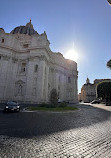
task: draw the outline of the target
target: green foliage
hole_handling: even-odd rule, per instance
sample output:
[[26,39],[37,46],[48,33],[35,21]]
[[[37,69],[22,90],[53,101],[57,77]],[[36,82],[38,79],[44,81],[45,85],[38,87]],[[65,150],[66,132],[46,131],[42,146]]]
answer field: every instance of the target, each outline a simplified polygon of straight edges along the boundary
[[110,100],[111,102],[111,82],[109,81],[105,81],[100,83],[97,85],[97,92],[98,98],[107,99],[105,100]]
[[42,103],[38,106],[41,107],[47,107],[49,105],[45,103]]
[[51,108],[56,107],[51,104],[50,104],[43,103],[38,106],[40,107]]
[[53,108],[58,107],[67,107],[67,103],[66,102],[62,102],[60,103],[53,105],[55,104],[49,104],[43,103],[38,106],[40,107]]
[[110,59],[107,63],[107,67],[111,69],[111,61]]
[[57,106],[58,101],[58,97],[56,89],[52,89],[50,96],[50,101],[53,107],[54,105],[54,107]]
[[63,111],[71,111],[69,110],[73,111],[71,110],[77,110],[77,108],[75,107],[49,107],[51,108],[43,107],[39,107],[33,106],[35,107],[31,106],[33,107],[28,107],[27,110],[36,111],[40,110],[41,111],[60,111],[58,112]]

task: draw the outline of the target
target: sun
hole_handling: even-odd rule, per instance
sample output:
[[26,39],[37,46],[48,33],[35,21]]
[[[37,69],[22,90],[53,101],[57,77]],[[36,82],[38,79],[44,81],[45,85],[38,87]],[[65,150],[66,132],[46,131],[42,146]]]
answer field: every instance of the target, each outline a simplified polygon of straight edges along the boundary
[[67,59],[68,59],[72,60],[76,62],[78,61],[78,54],[74,49],[70,49],[72,50],[67,51],[65,55],[63,56]]

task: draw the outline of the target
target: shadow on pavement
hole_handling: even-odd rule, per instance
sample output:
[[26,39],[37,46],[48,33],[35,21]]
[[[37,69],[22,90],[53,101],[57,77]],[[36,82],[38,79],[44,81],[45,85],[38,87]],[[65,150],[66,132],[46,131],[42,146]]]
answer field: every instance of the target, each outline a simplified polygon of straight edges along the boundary
[[73,112],[62,113],[44,112],[30,112],[10,113],[6,114],[0,111],[0,135],[7,135],[13,137],[29,138],[29,137],[46,135],[57,132],[68,130],[76,128],[84,127],[92,125],[96,123],[102,122],[107,120],[110,118],[111,114],[111,112],[101,109],[89,106],[84,104],[77,105],[79,106],[77,107],[80,109]]

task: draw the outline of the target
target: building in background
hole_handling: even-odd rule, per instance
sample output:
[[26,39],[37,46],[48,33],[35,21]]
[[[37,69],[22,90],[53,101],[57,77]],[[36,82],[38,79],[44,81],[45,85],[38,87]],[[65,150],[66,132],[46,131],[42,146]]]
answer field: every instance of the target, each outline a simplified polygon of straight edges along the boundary
[[81,91],[81,93],[79,93],[78,98],[79,101],[88,102],[90,102],[96,99],[97,99],[96,96],[96,88],[98,83],[105,81],[111,81],[111,79],[95,79],[93,84],[89,82],[91,81],[87,78],[86,83],[82,86]]
[[82,86],[81,91],[81,100],[84,102],[90,102],[95,99],[96,99],[96,88],[94,84],[90,83],[90,81],[87,77],[86,83]]
[[73,61],[64,58],[61,53],[55,53],[51,51],[49,45],[51,44],[47,38],[46,32],[39,34],[34,29],[30,19],[30,22],[25,25],[27,26],[20,26],[15,28],[9,33],[5,33],[4,29],[0,27],[0,103],[9,100],[15,100],[21,102],[30,103],[34,103],[49,102],[51,89],[55,88],[57,90],[58,96],[61,100],[66,101],[72,102],[76,103],[78,99],[77,96],[77,80],[78,76],[77,67],[77,63]]

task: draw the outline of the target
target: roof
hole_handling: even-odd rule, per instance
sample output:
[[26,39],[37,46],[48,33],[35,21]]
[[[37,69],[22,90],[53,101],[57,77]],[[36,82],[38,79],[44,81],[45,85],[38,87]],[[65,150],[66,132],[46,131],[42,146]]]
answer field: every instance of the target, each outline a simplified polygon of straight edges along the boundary
[[22,34],[26,34],[31,35],[38,34],[37,31],[35,31],[31,22],[31,19],[30,22],[25,25],[27,26],[19,26],[13,29],[10,33],[13,34],[18,34],[18,33]]

